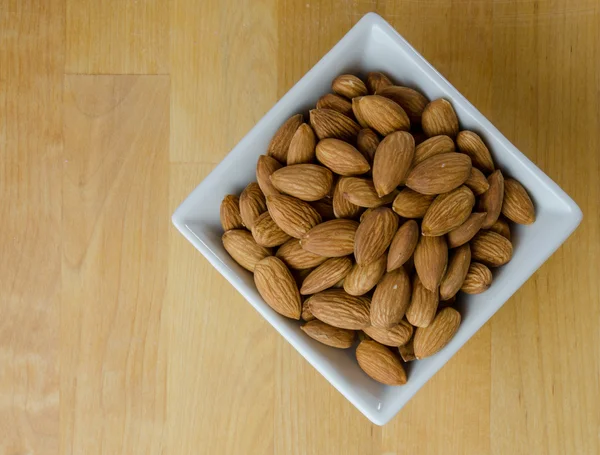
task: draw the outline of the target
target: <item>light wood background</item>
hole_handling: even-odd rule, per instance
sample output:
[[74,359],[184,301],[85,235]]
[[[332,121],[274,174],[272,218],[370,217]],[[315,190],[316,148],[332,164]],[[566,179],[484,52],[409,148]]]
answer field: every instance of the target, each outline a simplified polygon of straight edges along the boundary
[[[0,454],[408,454],[600,454],[600,5],[598,0],[391,0],[387,1],[281,0],[0,0]],[[170,225],[170,213],[274,103],[343,36],[364,13],[375,10],[386,18],[514,143],[579,203],[585,219],[574,235],[406,407],[391,423],[382,428],[372,425],[303,360]]]

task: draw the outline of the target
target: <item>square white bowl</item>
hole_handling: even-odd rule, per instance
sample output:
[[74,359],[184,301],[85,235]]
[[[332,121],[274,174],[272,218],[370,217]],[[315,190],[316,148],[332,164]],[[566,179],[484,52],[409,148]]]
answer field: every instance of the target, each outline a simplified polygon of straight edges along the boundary
[[[173,215],[173,224],[295,349],[372,422],[379,425],[387,423],[405,404],[513,294],[571,234],[581,221],[582,213],[573,200],[517,149],[405,40],[378,15],[371,13],[362,18],[257,124],[197,188],[190,194]],[[307,337],[300,329],[300,323],[280,316],[265,303],[255,288],[252,275],[235,263],[222,247],[219,209],[222,198],[228,194],[239,194],[249,182],[254,181],[257,158],[265,152],[272,136],[283,122],[293,114],[307,112],[323,94],[330,92],[331,81],[339,74],[352,73],[365,76],[367,72],[377,70],[386,73],[397,83],[419,89],[430,99],[443,97],[451,101],[458,115],[462,129],[473,130],[482,136],[492,152],[494,159],[505,175],[512,176],[524,184],[535,203],[537,218],[532,226],[516,226],[513,233],[514,256],[508,264],[494,271],[494,282],[487,292],[473,296],[461,295],[458,306],[463,318],[459,331],[444,349],[430,358],[411,363],[407,385],[396,387],[382,385],[372,380],[357,366],[353,349],[339,350],[325,346]]]

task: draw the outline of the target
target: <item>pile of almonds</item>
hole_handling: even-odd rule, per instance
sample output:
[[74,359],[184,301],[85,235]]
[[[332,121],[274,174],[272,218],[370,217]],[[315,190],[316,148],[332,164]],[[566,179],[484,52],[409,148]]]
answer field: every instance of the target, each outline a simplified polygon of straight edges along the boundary
[[220,212],[224,247],[237,263],[253,273],[256,286],[266,303],[283,316],[305,322],[301,328],[309,337],[334,348],[352,348],[357,337],[361,340],[355,351],[358,364],[372,379],[388,385],[406,384],[406,376],[400,357],[406,362],[434,355],[450,341],[461,323],[461,314],[453,306],[459,291],[469,294],[483,293],[492,283],[492,269],[506,264],[513,256],[509,221],[526,225],[535,222],[534,205],[520,182],[504,177],[478,133],[459,129],[459,121],[451,103],[444,99],[429,100],[415,89],[394,85],[384,73],[369,73],[366,83],[354,75],[341,75],[332,82],[333,93],[322,96],[310,114],[310,126],[299,113],[286,121],[275,134],[266,153],[259,158],[256,172],[257,182],[250,183],[239,196],[229,195],[223,199]]

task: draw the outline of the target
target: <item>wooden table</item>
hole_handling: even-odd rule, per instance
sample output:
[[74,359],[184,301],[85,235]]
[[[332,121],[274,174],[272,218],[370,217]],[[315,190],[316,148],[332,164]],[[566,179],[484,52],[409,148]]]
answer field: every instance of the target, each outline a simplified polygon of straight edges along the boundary
[[[0,453],[5,454],[439,454],[600,454],[600,271],[600,5],[597,0],[464,0],[404,1],[177,0],[0,0]],[[368,10],[380,13],[489,118],[508,138],[575,199],[585,214],[580,228],[477,335],[419,393],[390,424],[382,428],[372,425],[300,356],[238,294],[170,224],[170,213],[262,116]]]

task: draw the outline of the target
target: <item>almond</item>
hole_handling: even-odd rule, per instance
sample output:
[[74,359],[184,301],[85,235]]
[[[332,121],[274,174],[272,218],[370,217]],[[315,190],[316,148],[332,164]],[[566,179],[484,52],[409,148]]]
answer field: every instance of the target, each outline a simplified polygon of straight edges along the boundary
[[327,260],[327,258],[310,252],[302,248],[300,244],[300,240],[292,238],[279,247],[277,251],[276,256],[284,262],[289,268],[296,269],[307,269],[318,266]]
[[393,85],[390,79],[384,74],[380,72],[370,72],[367,76],[366,84],[369,94],[374,94],[378,91],[382,90],[386,87]]
[[305,234],[301,240],[302,248],[315,254],[328,257],[339,257],[346,256],[353,253],[354,249],[355,235],[359,224],[355,221],[343,219],[326,221],[318,225]]
[[318,320],[313,320],[300,327],[303,332],[313,339],[328,346],[343,349],[349,348],[353,345],[355,337],[355,332],[351,330],[336,328]]
[[418,328],[415,332],[413,343],[416,359],[422,359],[430,356],[438,352],[449,343],[456,333],[459,327],[461,320],[460,313],[452,307],[448,307],[441,310],[437,315],[432,323],[428,327]]
[[399,86],[389,86],[378,91],[377,94],[393,101],[403,108],[410,120],[411,125],[420,125],[423,112],[429,101],[423,94],[411,88]]
[[459,133],[456,139],[459,151],[468,155],[471,159],[473,166],[488,174],[493,172],[495,168],[494,163],[489,150],[484,143],[478,134],[474,132],[465,130]]
[[420,279],[424,286],[432,292],[436,292],[446,269],[448,256],[448,251],[446,241],[443,236],[436,237],[420,236],[414,255],[415,268]]
[[275,159],[269,156],[261,155],[258,160],[256,174],[258,184],[264,196],[275,195],[279,193],[270,181],[270,175],[283,166]]
[[265,212],[257,218],[252,229],[252,235],[257,243],[258,244],[264,247],[273,247],[281,245],[292,238],[282,230],[279,227],[272,218],[269,212]]
[[331,198],[327,197],[320,200],[309,203],[321,216],[322,220],[325,221],[331,220],[336,218],[334,211],[333,202]]
[[348,177],[340,177],[338,180],[334,190],[333,201],[333,210],[336,218],[344,218],[353,219],[357,217],[362,210],[362,208],[352,203],[344,197],[344,186]]
[[436,236],[443,235],[462,225],[468,219],[473,207],[475,203],[475,198],[471,190],[463,185],[447,193],[437,196],[430,206],[423,219],[421,227],[423,235],[432,236]]
[[383,197],[379,197],[375,189],[374,183],[368,179],[349,177],[344,180],[343,189],[343,197],[353,204],[361,207],[372,208],[387,204],[393,201],[397,194],[395,191]]
[[368,128],[364,128],[359,131],[357,138],[357,148],[371,165],[373,162],[377,147],[379,146],[380,142],[379,138],[375,132]]
[[504,179],[500,170],[497,170],[488,177],[489,189],[485,193],[481,195],[479,202],[479,210],[487,213],[486,217],[482,225],[482,229],[487,229],[495,223],[501,212],[504,195]]
[[389,272],[398,268],[405,264],[413,254],[419,238],[419,226],[415,220],[408,220],[398,229],[391,242],[387,258],[387,271]]
[[257,218],[263,213],[267,211],[266,200],[264,195],[259,186],[256,182],[252,182],[241,193],[239,200],[239,204],[241,217],[246,228],[251,230]]
[[331,289],[314,294],[311,298],[310,307],[311,311],[316,318],[326,323],[335,327],[356,330],[363,329],[369,325],[369,318],[370,300],[366,297],[361,297],[351,296],[342,290],[336,289]]
[[410,121],[405,111],[396,103],[388,99],[378,95],[369,95],[352,99],[353,112],[360,125],[364,128],[369,127],[373,129],[384,136],[399,130],[408,131],[410,128]]
[[297,129],[292,138],[288,149],[287,158],[287,165],[310,163],[314,160],[315,156],[316,137],[311,127],[307,124],[303,123]]
[[488,229],[492,231],[493,231],[503,236],[509,240],[511,240],[511,234],[510,227],[508,223],[503,217],[499,217],[497,221]]
[[297,164],[284,167],[274,172],[270,177],[272,183],[278,191],[295,197],[304,201],[316,201],[323,198],[329,194],[333,180],[333,175],[331,171],[325,167],[313,164]]
[[224,233],[222,237],[222,242],[225,249],[234,260],[241,266],[249,271],[253,272],[257,263],[266,257],[271,255],[271,249],[260,246],[256,243],[250,232],[240,229],[238,230],[231,230]]
[[371,307],[371,326],[381,328],[390,328],[400,323],[410,302],[411,294],[411,285],[409,277],[405,269],[402,267],[386,273],[378,284],[373,295]]
[[412,339],[404,345],[397,348],[404,362],[409,362],[417,359],[416,358],[414,352],[413,340]]
[[510,241],[503,236],[495,232],[487,230],[482,230],[470,241],[471,254],[474,261],[481,262],[486,265],[493,267],[497,267],[505,264],[511,260],[513,247]]
[[362,96],[367,94],[367,90],[366,86],[362,80],[355,76],[350,74],[344,74],[335,78],[332,83],[332,90],[337,94],[345,97],[351,99],[355,97]]
[[274,195],[272,196],[267,196],[267,205],[269,213],[277,225],[287,234],[295,238],[300,238],[310,230],[322,221],[320,216],[316,210],[306,202],[290,196],[284,195]]
[[465,185],[471,189],[476,196],[478,196],[486,192],[489,188],[489,184],[484,174],[480,170],[475,167],[471,167],[471,172],[469,177],[465,183]]
[[415,276],[413,282],[413,288],[409,306],[406,312],[406,318],[411,324],[417,327],[425,327],[429,326],[435,317],[439,302],[439,296],[437,291],[431,291],[424,287],[417,274]]
[[363,265],[370,263],[380,257],[385,251],[391,242],[398,227],[398,220],[397,215],[390,209],[385,207],[381,207],[375,209],[366,216],[359,226],[356,232],[354,251],[354,255],[357,263]]
[[492,274],[489,268],[480,263],[474,262],[471,263],[464,281],[461,288],[462,291],[468,294],[477,294],[482,293],[488,289],[492,282]]
[[455,249],[450,257],[445,275],[440,284],[440,298],[443,300],[447,300],[455,296],[463,284],[471,262],[471,254],[469,244],[467,243]]
[[303,282],[300,292],[303,295],[308,295],[317,293],[333,286],[347,275],[352,268],[352,261],[347,257],[341,257],[339,258],[332,258],[327,260],[316,268],[307,276]]
[[360,367],[371,378],[380,383],[393,386],[406,384],[407,379],[406,374],[399,359],[386,347],[374,341],[366,340],[360,343],[356,350],[356,356]]
[[267,304],[274,310],[282,315],[296,320],[300,319],[301,311],[301,298],[295,281],[289,270],[281,260],[273,256],[265,258],[256,264],[254,271],[254,281],[258,291]]
[[312,297],[312,296],[305,299],[302,305],[301,318],[303,320],[307,322],[312,321],[316,319],[312,313],[310,309],[310,301]]
[[368,264],[364,265],[354,264],[351,270],[344,279],[344,289],[348,294],[356,296],[364,295],[376,286],[384,274],[386,265],[387,258],[385,254],[383,254],[377,259]]
[[535,210],[532,202],[525,188],[516,180],[509,178],[504,181],[504,197],[501,211],[504,216],[516,223],[528,225],[533,223],[535,220]]
[[330,109],[338,112],[352,118],[354,117],[352,109],[352,105],[349,100],[339,95],[333,94],[327,94],[318,99],[316,105],[317,109]]
[[433,195],[445,193],[454,189],[465,183],[470,174],[471,166],[470,158],[464,154],[452,153],[443,153],[429,158],[420,163],[412,169],[407,178],[405,185],[413,190],[422,194]]
[[405,180],[413,160],[415,149],[414,140],[411,134],[403,131],[399,131],[388,135],[381,142],[376,151],[373,166],[373,180],[378,196],[382,197],[390,193]]
[[380,328],[371,326],[363,329],[364,332],[372,339],[386,346],[398,347],[407,343],[413,335],[413,326],[405,321],[401,321],[400,323],[389,328]]
[[479,212],[477,213],[472,213],[463,224],[449,232],[447,236],[447,240],[449,248],[456,248],[470,241],[479,231],[483,222],[487,215],[486,212]]
[[412,165],[415,166],[429,158],[436,155],[453,152],[455,151],[454,141],[448,136],[444,135],[437,135],[439,136],[434,136],[422,142],[416,147],[415,154]]
[[408,188],[404,188],[399,193],[394,200],[392,208],[399,215],[406,218],[422,218],[426,213],[436,195],[424,195],[416,192]]
[[244,224],[240,213],[239,198],[234,195],[226,195],[222,201],[220,208],[220,221],[224,231],[243,228]]
[[298,114],[289,118],[278,130],[273,137],[267,149],[267,155],[273,157],[281,163],[286,163],[288,151],[292,138],[297,129],[303,122],[303,118],[302,114]]
[[316,156],[319,162],[330,169],[337,174],[344,176],[348,176],[364,174],[370,170],[370,166],[366,159],[358,150],[348,143],[338,139],[328,138],[318,142],[316,148]]
[[421,124],[426,135],[430,137],[440,135],[445,135],[455,138],[459,131],[459,125],[457,116],[450,102],[441,98],[430,102],[423,111]]
[[332,138],[336,138],[348,141],[354,141],[361,127],[356,122],[345,115],[331,109],[314,109],[309,112],[310,123],[317,136],[319,139]]

